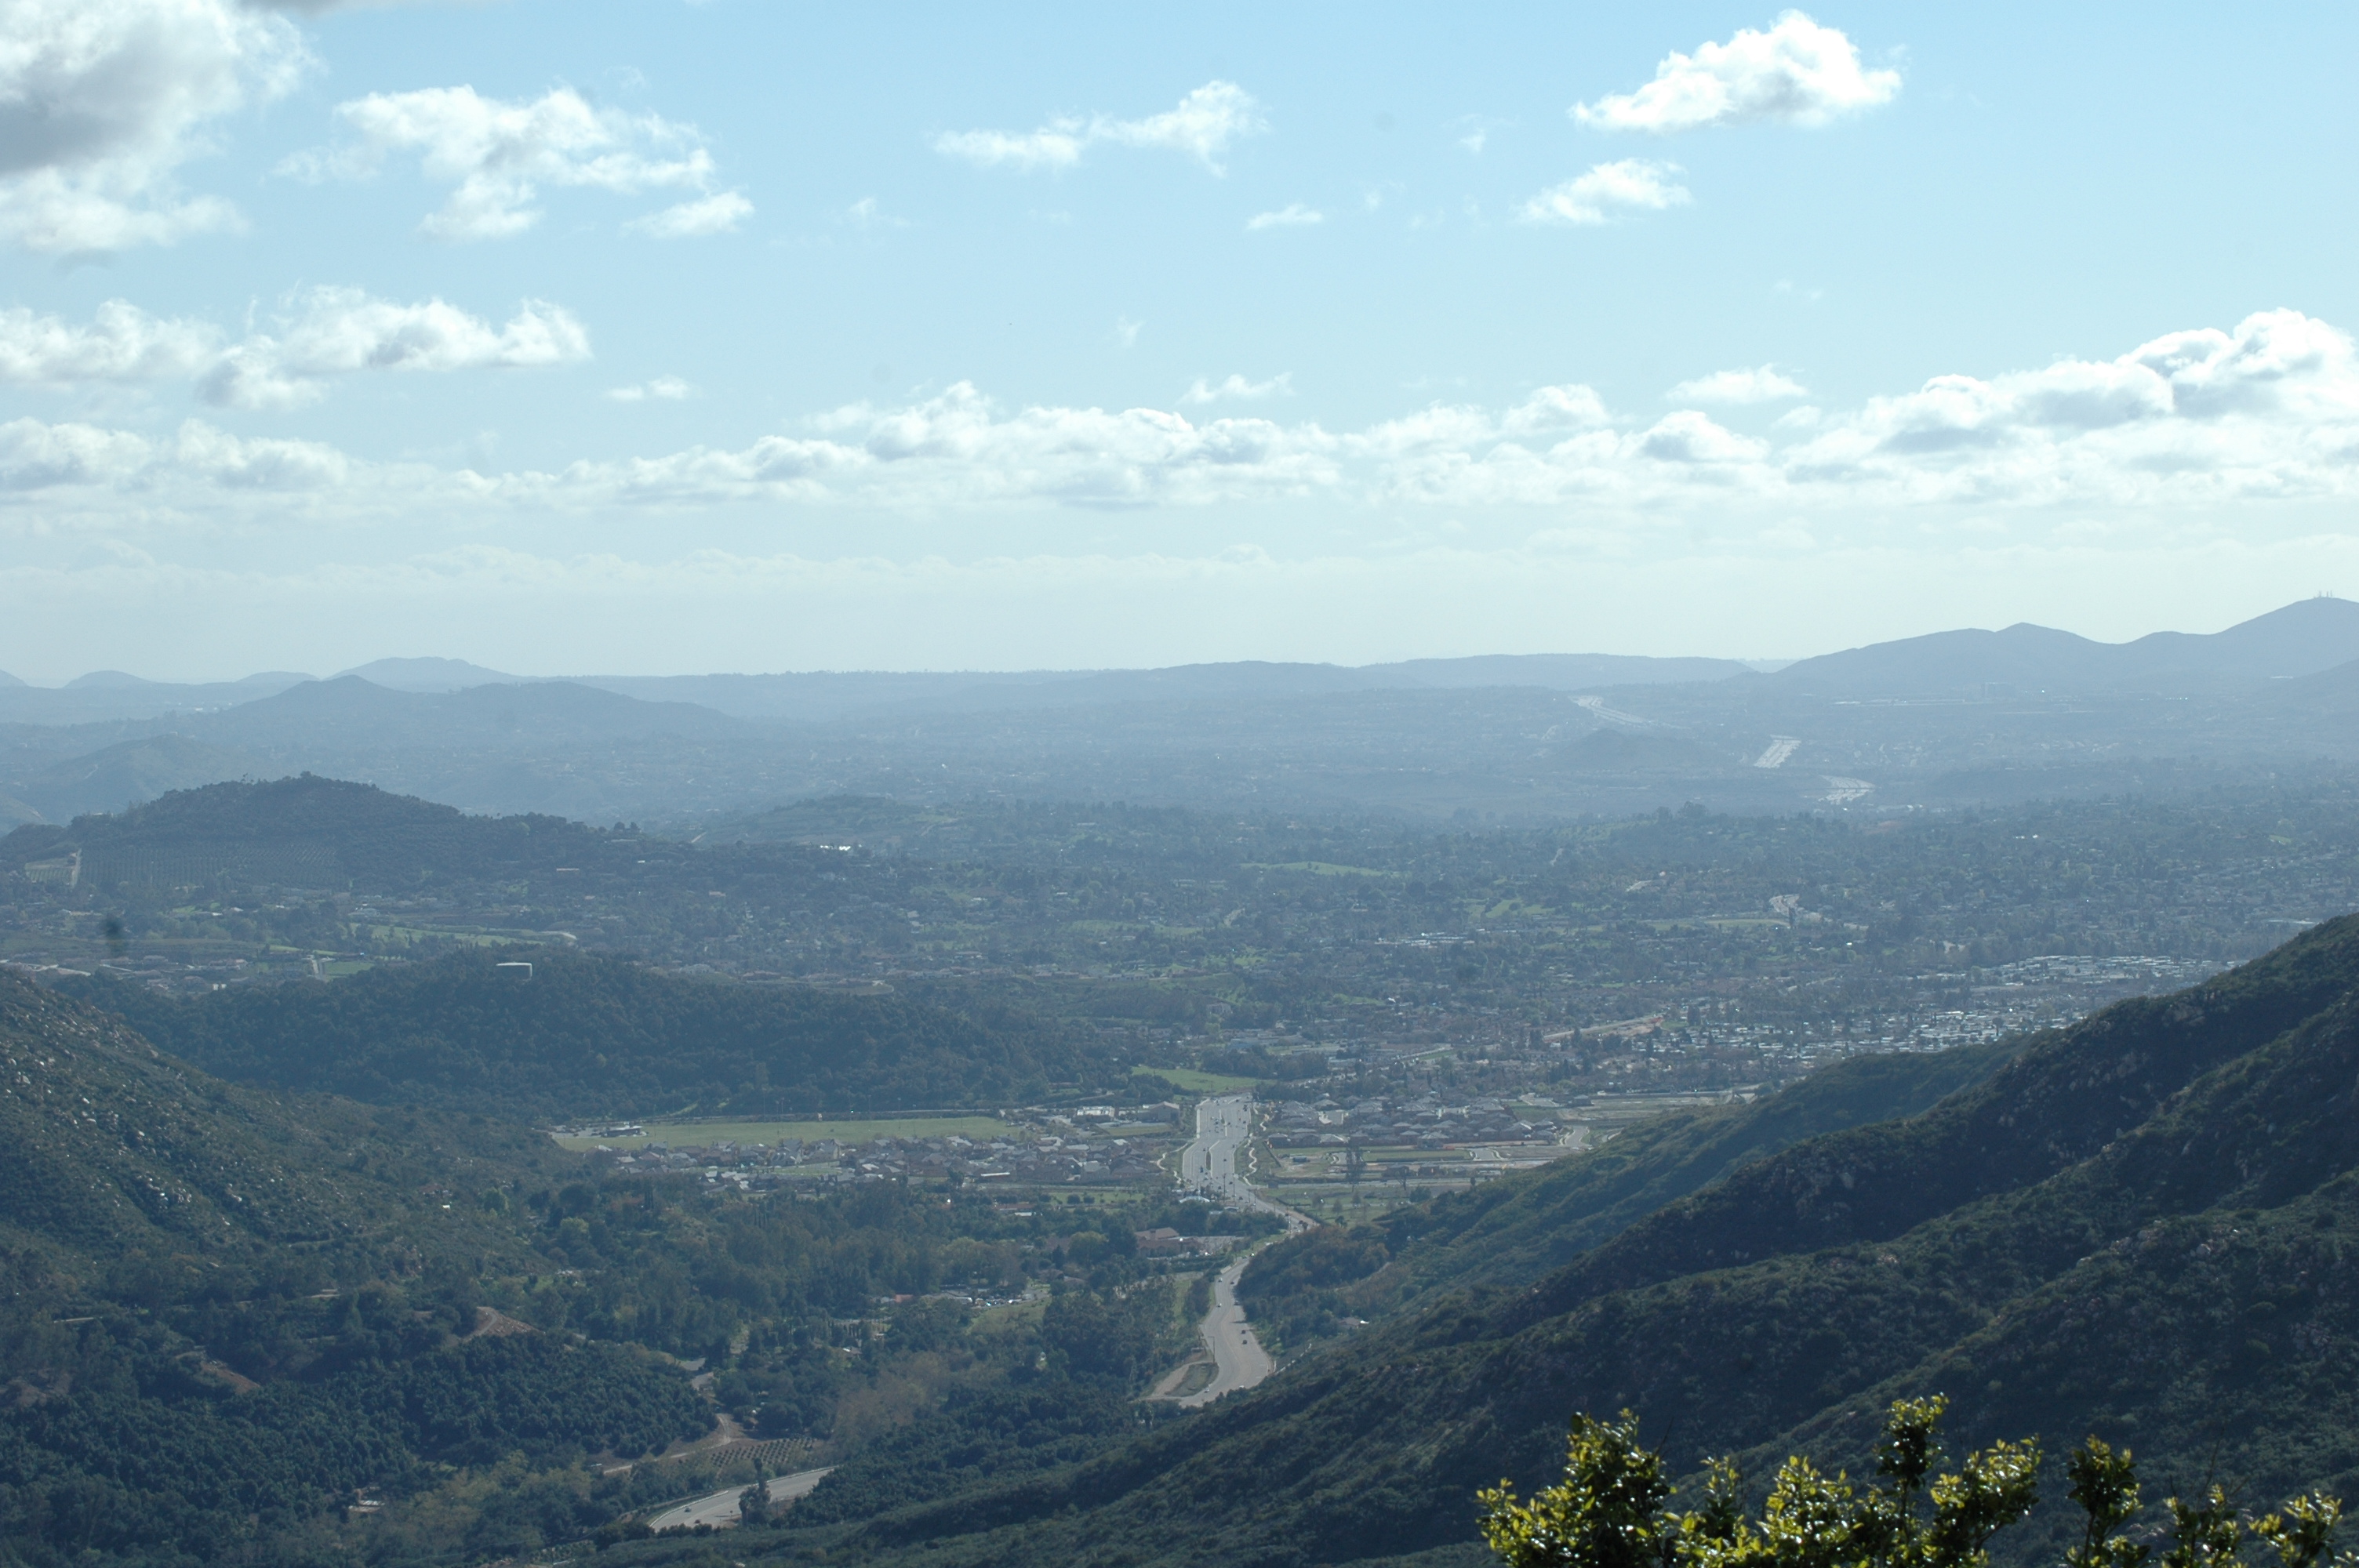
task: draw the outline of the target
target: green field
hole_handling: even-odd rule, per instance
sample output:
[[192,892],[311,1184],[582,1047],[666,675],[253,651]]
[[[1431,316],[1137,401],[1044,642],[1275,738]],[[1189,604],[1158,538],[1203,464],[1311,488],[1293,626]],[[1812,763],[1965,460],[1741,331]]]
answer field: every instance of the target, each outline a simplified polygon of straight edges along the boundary
[[1191,1069],[1162,1067],[1158,1068],[1139,1067],[1134,1069],[1135,1075],[1156,1077],[1189,1093],[1218,1095],[1249,1090],[1256,1087],[1261,1079],[1209,1073]]
[[704,1121],[687,1123],[642,1122],[643,1136],[607,1138],[561,1137],[556,1140],[561,1146],[580,1152],[603,1146],[618,1150],[642,1147],[648,1142],[662,1142],[673,1148],[709,1146],[723,1140],[742,1145],[772,1144],[789,1139],[810,1141],[824,1139],[861,1142],[881,1137],[909,1138],[960,1136],[984,1140],[1006,1132],[1006,1124],[993,1116],[972,1116],[868,1119]]

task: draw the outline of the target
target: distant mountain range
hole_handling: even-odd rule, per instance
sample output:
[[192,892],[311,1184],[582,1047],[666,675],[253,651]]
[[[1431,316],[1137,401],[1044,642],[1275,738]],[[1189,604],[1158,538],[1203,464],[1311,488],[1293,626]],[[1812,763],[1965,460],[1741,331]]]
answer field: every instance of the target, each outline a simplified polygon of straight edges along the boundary
[[472,809],[710,826],[805,797],[853,793],[924,803],[988,795],[1525,820],[1629,813],[1693,801],[1731,811],[1880,810],[2121,791],[2176,790],[2359,757],[2359,603],[2317,598],[2208,635],[2160,633],[2114,645],[2038,626],[1944,633],[1845,651],[1766,672],[1731,661],[1581,654],[1470,657],[1360,666],[1245,662],[1122,672],[834,673],[526,680],[451,658],[386,659],[323,681],[280,673],[204,686],[174,686],[103,671],[60,689],[0,685],[0,821],[63,820],[216,780],[310,772],[366,781]]
[[[2359,659],[2359,602],[2323,597],[2301,600],[2210,635],[2163,632],[2115,645],[2025,622],[1998,631],[1960,630],[1878,643],[1775,666],[1719,658],[1580,654],[1480,655],[1359,665],[1244,661],[1142,669],[1001,672],[826,672],[651,676],[524,676],[443,656],[383,658],[336,676],[405,694],[446,695],[489,686],[570,683],[647,701],[697,704],[734,717],[821,722],[869,709],[968,711],[1143,701],[1314,696],[1356,691],[1531,687],[1563,690],[1723,681],[1768,672],[1785,688],[1864,696],[1938,696],[2003,688],[2071,692],[2290,678]],[[265,699],[315,678],[285,671],[258,674],[235,682],[180,685],[100,670],[55,688],[36,687],[0,671],[0,722],[72,723],[206,710]]]
[[1797,662],[1769,677],[1788,689],[1856,697],[1919,697],[1979,694],[2002,687],[2009,693],[2083,693],[2136,688],[2176,692],[2198,686],[2286,679],[2316,674],[2359,659],[2359,602],[2320,597],[2292,604],[2210,635],[2159,632],[2124,644],[2104,643],[2025,622],[1996,632],[1962,630],[1864,647]]

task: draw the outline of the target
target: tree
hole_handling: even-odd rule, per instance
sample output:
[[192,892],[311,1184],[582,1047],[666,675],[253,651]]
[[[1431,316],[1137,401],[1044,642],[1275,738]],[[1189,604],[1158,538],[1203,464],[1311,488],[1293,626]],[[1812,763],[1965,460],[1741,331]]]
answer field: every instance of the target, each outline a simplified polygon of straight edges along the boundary
[[[1640,1444],[1636,1417],[1625,1410],[1615,1421],[1573,1418],[1562,1481],[1521,1502],[1506,1481],[1479,1494],[1484,1539],[1506,1568],[1986,1568],[1990,1539],[2033,1509],[2041,1453],[2036,1441],[2001,1442],[1968,1455],[1955,1471],[1936,1476],[1938,1428],[1948,1401],[1938,1396],[1893,1403],[1875,1458],[1884,1482],[1861,1492],[1841,1473],[1830,1478],[1799,1454],[1780,1465],[1757,1520],[1745,1514],[1743,1476],[1727,1458],[1707,1462],[1701,1508],[1683,1514],[1667,1511],[1674,1492],[1659,1453]],[[2175,1545],[2161,1557],[2162,1568],[2234,1568],[2248,1539],[2272,1548],[2279,1568],[2320,1568],[2340,1518],[2340,1501],[2319,1492],[2288,1500],[2271,1515],[2246,1519],[2215,1486],[2195,1503],[2168,1499]],[[2067,1552],[2067,1568],[2142,1568],[2151,1549],[2119,1537],[2140,1509],[2133,1457],[2092,1436],[2068,1456],[2069,1494],[2088,1517],[2082,1542]]]

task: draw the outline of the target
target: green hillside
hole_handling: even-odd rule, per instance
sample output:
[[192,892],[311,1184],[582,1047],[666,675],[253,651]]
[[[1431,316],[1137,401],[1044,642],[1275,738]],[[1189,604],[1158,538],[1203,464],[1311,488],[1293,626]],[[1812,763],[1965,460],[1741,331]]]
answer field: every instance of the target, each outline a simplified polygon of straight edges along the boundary
[[[273,1555],[342,1521],[342,1504],[363,1487],[413,1494],[440,1486],[448,1465],[569,1466],[589,1453],[638,1454],[707,1430],[712,1417],[679,1372],[635,1348],[527,1332],[482,1338],[484,1283],[545,1273],[550,1185],[573,1183],[582,1162],[527,1130],[473,1118],[269,1095],[223,1082],[162,1054],[115,1019],[11,976],[0,976],[0,1552],[12,1562],[51,1563],[92,1552],[107,1561],[176,1563]],[[614,1511],[582,1497],[568,1530],[594,1527]],[[483,1521],[478,1508],[444,1509],[461,1531]]]
[[318,1098],[289,1102],[221,1082],[167,1056],[118,1021],[16,978],[0,975],[0,1260],[12,1297],[99,1290],[176,1295],[175,1279],[296,1271],[314,1288],[384,1271],[389,1249],[406,1256],[522,1256],[522,1241],[479,1201],[482,1194],[560,1180],[577,1162],[527,1131],[459,1117],[390,1111]]
[[1387,1317],[1435,1290],[1533,1281],[1655,1211],[1751,1162],[1815,1135],[1924,1111],[1948,1094],[1985,1077],[2025,1047],[2020,1039],[1937,1053],[1865,1054],[1830,1066],[1755,1104],[1681,1109],[1632,1128],[1589,1155],[1399,1210],[1366,1225],[1310,1230],[1258,1254],[1239,1285],[1257,1321],[1280,1325],[1289,1344],[1310,1334],[1331,1333],[1343,1317]]
[[431,1106],[523,1119],[651,1115],[694,1107],[705,1113],[796,1115],[1039,1099],[1051,1080],[1073,1080],[1084,1064],[1066,1034],[1022,1017],[962,1012],[904,999],[734,984],[663,975],[622,959],[536,950],[531,973],[497,968],[503,953],[465,953],[421,965],[386,967],[338,982],[237,987],[180,1000],[103,978],[65,982],[79,995],[122,1014],[166,1050],[225,1078],[288,1091],[332,1093],[374,1103]]
[[[2313,1487],[2359,1494],[2359,916],[2319,927],[2257,962],[2174,997],[2128,1002],[2049,1037],[1921,1115],[1805,1139],[1655,1212],[1540,1280],[1451,1292],[1180,1424],[1065,1469],[874,1518],[848,1545],[893,1559],[963,1563],[1093,1561],[1114,1541],[1128,1563],[1277,1564],[1366,1562],[1471,1544],[1475,1489],[1508,1475],[1527,1492],[1554,1471],[1569,1412],[1636,1410],[1680,1471],[1721,1452],[1763,1456],[1798,1447],[1859,1474],[1882,1405],[1899,1392],[1947,1392],[1958,1444],[2037,1433],[2057,1453],[2088,1432],[2136,1445],[2158,1496],[2212,1473],[2257,1498]],[[2034,1557],[2060,1552],[2061,1484],[2051,1476],[2042,1512],[2006,1549]]]
[[415,887],[424,879],[472,880],[510,877],[606,859],[623,847],[614,835],[560,817],[534,815],[485,817],[359,784],[306,774],[266,782],[221,783],[171,793],[114,815],[82,816],[67,826],[26,826],[0,839],[0,867],[82,853],[84,877],[93,885],[137,888],[215,881],[285,882],[299,886],[383,892]]

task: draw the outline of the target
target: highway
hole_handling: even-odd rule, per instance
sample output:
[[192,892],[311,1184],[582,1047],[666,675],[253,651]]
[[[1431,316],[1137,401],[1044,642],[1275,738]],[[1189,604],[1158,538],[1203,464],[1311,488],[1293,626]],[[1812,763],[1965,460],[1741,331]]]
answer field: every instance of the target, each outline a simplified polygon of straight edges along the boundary
[[[740,1485],[677,1505],[649,1520],[650,1529],[658,1533],[674,1529],[691,1529],[701,1523],[718,1529],[734,1527],[740,1522],[740,1499],[745,1488]],[[832,1469],[831,1465],[771,1478],[766,1486],[772,1505],[790,1503],[810,1494]]]
[[[1309,1227],[1310,1220],[1262,1196],[1249,1183],[1240,1162],[1252,1139],[1253,1099],[1247,1095],[1202,1098],[1196,1106],[1196,1134],[1181,1155],[1180,1184],[1185,1189],[1227,1206],[1278,1215],[1292,1231]],[[1223,1268],[1214,1279],[1212,1307],[1201,1323],[1200,1334],[1213,1360],[1216,1374],[1210,1385],[1177,1401],[1189,1408],[1202,1406],[1228,1393],[1253,1387],[1271,1375],[1275,1365],[1257,1339],[1234,1291],[1249,1260],[1241,1258]]]
[[1184,1408],[1198,1408],[1231,1392],[1253,1387],[1271,1375],[1275,1363],[1259,1343],[1235,1296],[1235,1287],[1249,1260],[1241,1259],[1224,1268],[1214,1279],[1212,1309],[1202,1321],[1200,1333],[1214,1361],[1215,1378],[1202,1389],[1176,1401]]

